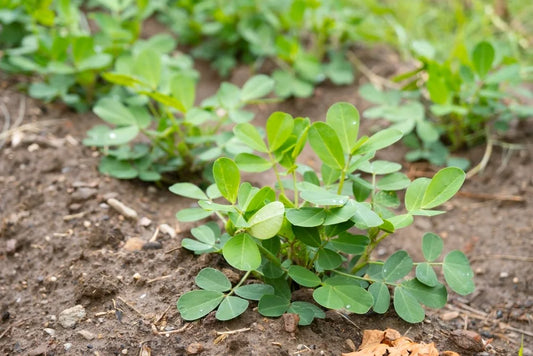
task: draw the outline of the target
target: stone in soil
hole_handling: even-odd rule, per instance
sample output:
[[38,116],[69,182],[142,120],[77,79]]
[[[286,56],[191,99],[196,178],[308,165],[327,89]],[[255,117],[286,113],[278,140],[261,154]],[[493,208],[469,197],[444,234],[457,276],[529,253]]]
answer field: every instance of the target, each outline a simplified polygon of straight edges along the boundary
[[62,327],[67,328],[71,328],[75,326],[78,322],[86,316],[86,311],[82,305],[77,305],[73,307],[63,310],[59,315],[59,322]]

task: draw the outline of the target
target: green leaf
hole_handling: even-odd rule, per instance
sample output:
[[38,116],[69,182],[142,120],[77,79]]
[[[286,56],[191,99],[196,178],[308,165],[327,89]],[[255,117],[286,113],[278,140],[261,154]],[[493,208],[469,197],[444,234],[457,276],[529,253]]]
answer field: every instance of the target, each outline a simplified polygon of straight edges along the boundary
[[327,111],[326,122],[329,126],[335,130],[345,154],[349,154],[352,150],[356,143],[359,129],[360,120],[359,113],[355,107],[352,104],[344,102],[339,102],[332,105]]
[[311,247],[321,247],[321,240],[319,232],[317,228],[313,227],[307,227],[293,226],[292,229],[294,233],[296,239]]
[[476,71],[480,78],[484,78],[492,67],[495,56],[495,51],[493,46],[489,42],[483,41],[478,43],[474,49],[472,55],[472,59],[474,66],[475,71]]
[[215,316],[217,320],[226,321],[235,318],[245,312],[249,305],[248,301],[238,297],[232,296],[226,296],[220,305],[217,311]]
[[101,74],[102,77],[109,82],[119,85],[130,87],[134,87],[140,84],[142,84],[142,82],[135,78],[129,75],[125,74],[115,73],[110,72],[106,72]]
[[416,132],[418,137],[425,143],[429,144],[435,142],[439,139],[440,135],[436,127],[429,121],[421,120],[423,121],[419,121],[416,125]]
[[314,151],[322,161],[325,164],[332,168],[343,169],[345,164],[345,160],[343,150],[337,134],[335,130],[327,124],[322,122],[315,122],[310,127],[308,135],[309,142]]
[[136,121],[135,116],[123,104],[116,100],[107,97],[99,100],[93,110],[95,114],[105,121],[115,125],[127,126],[128,125],[135,125]]
[[139,128],[136,126],[126,126],[112,129],[104,125],[98,125],[90,129],[87,133],[88,137],[83,141],[84,145],[101,147],[122,145],[127,143],[134,139],[139,133]]
[[394,307],[399,316],[404,320],[410,323],[418,323],[424,320],[425,312],[422,306],[418,302],[416,298],[408,291],[400,286],[395,288],[394,295]]
[[317,252],[318,256],[316,262],[318,266],[322,269],[327,270],[331,270],[335,269],[341,265],[343,260],[339,254],[332,250],[323,248],[319,248]]
[[390,293],[388,287],[383,282],[377,281],[370,285],[368,292],[373,296],[374,302],[373,308],[374,312],[379,314],[383,314],[389,309],[390,303]]
[[276,195],[273,189],[267,186],[265,186],[258,191],[251,199],[248,204],[247,207],[243,207],[243,209],[246,209],[246,212],[254,211],[265,205],[267,203],[275,200]]
[[397,172],[385,176],[378,181],[376,187],[381,190],[386,191],[394,191],[401,190],[406,188],[410,186],[411,181],[409,179],[406,175],[402,173]]
[[264,295],[270,294],[270,295],[274,294],[274,289],[271,285],[255,283],[256,284],[251,284],[238,287],[235,291],[236,294],[241,297],[246,299],[259,301]]
[[423,235],[422,248],[423,254],[426,261],[431,262],[435,260],[439,257],[442,252],[443,246],[443,240],[437,235],[433,233],[428,232]]
[[409,291],[409,293],[415,297],[419,303],[423,304],[431,308],[436,308],[436,309],[444,307],[447,301],[447,293],[446,289],[443,284],[438,283],[434,286],[428,286],[422,283],[417,279],[413,279],[405,281],[401,284],[401,287]]
[[281,228],[283,221],[285,210],[284,206],[281,202],[277,201],[276,202],[272,202],[266,205],[256,212],[248,221],[250,227],[248,230],[252,236],[262,240],[268,239],[273,237],[278,233]]
[[282,146],[287,140],[291,134],[293,129],[294,123],[293,118],[288,114],[281,112],[275,112],[268,118],[266,126],[267,137],[269,145],[270,151],[272,152],[276,150]]
[[379,226],[383,224],[383,220],[376,213],[370,209],[368,205],[364,203],[360,203],[356,202],[355,204],[357,208],[356,212],[352,218],[352,220],[358,228],[363,229],[367,229],[371,227],[375,227]]
[[102,70],[102,69],[111,65],[113,58],[110,54],[104,53],[98,53],[91,56],[76,64],[78,70],[80,71],[93,70],[97,69]]
[[134,73],[138,75],[145,80],[148,85],[153,89],[157,89],[161,76],[161,58],[159,53],[148,48],[138,53],[134,60],[133,67]]
[[344,253],[357,255],[363,253],[368,245],[370,241],[368,237],[363,235],[354,235],[346,232],[339,234],[339,237],[330,241],[333,246],[337,249]]
[[304,207],[299,209],[286,209],[286,217],[288,221],[294,225],[298,226],[307,227],[312,227],[321,225],[324,221],[326,216],[326,211],[322,208],[308,207]]
[[427,189],[431,181],[430,179],[426,178],[418,178],[413,181],[409,186],[406,191],[405,198],[405,206],[408,211],[412,211],[417,210],[421,208],[423,199]]
[[269,93],[274,89],[275,81],[269,77],[265,75],[260,74],[252,77],[245,83],[241,90],[241,101],[246,102],[266,96]]
[[426,189],[420,207],[423,209],[430,209],[442,204],[452,198],[461,187],[465,179],[465,173],[460,168],[452,167],[449,167],[442,169],[434,175]]
[[104,156],[101,160],[98,166],[100,173],[109,175],[116,178],[121,179],[132,179],[138,177],[138,171],[133,167],[129,161],[124,161],[108,156]]
[[306,190],[301,192],[301,198],[313,204],[319,205],[332,206],[341,206],[347,203],[349,198],[348,196],[339,195],[329,192],[325,190]]
[[233,237],[223,246],[223,255],[227,262],[234,268],[245,271],[249,271],[257,269],[261,263],[261,256],[258,247],[253,239],[248,234],[244,233]]
[[313,293],[314,299],[321,305],[330,309],[339,309],[343,308],[354,313],[363,314],[367,312],[373,306],[373,297],[369,292],[359,286],[351,285],[335,285],[335,286],[327,284],[318,288]]
[[216,160],[213,165],[213,175],[217,186],[222,195],[230,202],[233,204],[235,204],[237,198],[240,181],[240,175],[239,170],[235,162],[228,158],[223,157]]
[[298,325],[303,326],[310,325],[314,318],[324,319],[326,315],[322,309],[315,305],[307,302],[296,301],[292,303],[287,311],[289,313],[294,313],[299,314],[300,320]]
[[240,90],[236,85],[229,83],[225,82],[221,84],[221,85],[216,95],[219,103],[222,107],[226,109],[231,110],[238,108],[240,104]]
[[399,171],[402,167],[399,163],[392,162],[381,160],[376,160],[371,162],[369,161],[365,161],[360,164],[359,169],[360,170],[366,173],[382,175],[393,173]]
[[457,293],[461,295],[466,295],[471,293],[474,291],[475,287],[473,279],[473,275],[474,275],[467,258],[461,251],[455,250],[447,254],[443,262],[443,270],[445,279],[448,285]]
[[220,292],[203,290],[195,290],[183,294],[178,300],[177,307],[183,319],[189,321],[198,319],[208,314],[217,307],[224,298],[224,294]]
[[303,267],[296,265],[292,265],[288,271],[288,275],[297,283],[302,286],[306,287],[310,287],[310,288],[318,286],[321,282],[320,278],[315,274],[309,270]]
[[280,296],[274,295],[265,295],[259,300],[258,309],[259,313],[264,316],[269,317],[278,317],[282,315],[288,308],[291,301]]
[[386,282],[394,282],[404,277],[411,271],[413,266],[413,262],[411,258],[405,250],[399,250],[389,257],[385,262],[383,268],[383,277]]
[[268,150],[261,136],[256,127],[249,123],[241,123],[234,127],[233,131],[236,137],[251,148],[257,151],[265,153],[269,151]]
[[422,283],[430,287],[434,287],[437,285],[438,281],[437,276],[433,268],[429,263],[425,262],[424,263],[420,263],[416,268],[416,278]]
[[334,286],[329,285],[325,285],[314,290],[313,295],[314,300],[319,304],[329,309],[340,309],[345,307],[345,304],[343,300],[336,292]]
[[235,158],[235,162],[240,170],[247,172],[254,172],[256,173],[263,172],[271,168],[272,168],[272,163],[265,159],[259,156],[253,154],[247,153],[239,153]]
[[173,98],[177,100],[180,104],[179,111],[186,112],[194,106],[196,88],[196,84],[195,80],[190,75],[179,74],[172,77],[170,83],[170,88]]
[[356,215],[358,208],[357,204],[354,204],[354,201],[350,200],[343,206],[339,207],[329,208],[326,212],[326,218],[323,224],[326,226],[337,224],[350,220],[352,218]]
[[201,200],[207,200],[208,198],[204,192],[199,188],[195,185],[191,183],[177,183],[169,187],[169,189],[172,193],[183,196],[189,198]]
[[387,147],[400,140],[403,135],[401,131],[394,129],[388,128],[390,129],[385,129],[378,132],[369,138],[351,154],[363,154],[369,152],[376,151],[383,148]]
[[187,208],[179,211],[176,215],[176,217],[179,221],[184,222],[191,222],[200,220],[205,218],[209,216],[214,212],[210,211],[205,211],[204,209],[200,208]]
[[231,283],[225,274],[213,268],[203,268],[198,274],[195,279],[197,286],[205,290],[215,291],[219,292],[223,292],[227,291],[231,289]]
[[191,234],[200,241],[207,244],[211,245],[215,244],[217,239],[220,238],[221,232],[219,226],[214,222],[210,222],[191,229]]

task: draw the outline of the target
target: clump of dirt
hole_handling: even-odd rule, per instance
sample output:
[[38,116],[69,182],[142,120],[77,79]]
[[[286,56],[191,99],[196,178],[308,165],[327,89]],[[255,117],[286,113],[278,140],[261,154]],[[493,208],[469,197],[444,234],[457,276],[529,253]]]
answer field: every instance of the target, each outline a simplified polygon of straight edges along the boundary
[[[413,226],[398,233],[376,252],[381,259],[401,248],[420,258],[420,238],[426,230],[438,233],[445,239],[446,250],[460,249],[468,255],[475,271],[476,293],[465,297],[451,294],[448,306],[439,311],[429,311],[425,322],[415,325],[406,324],[391,311],[385,314],[348,315],[335,311],[326,311],[326,318],[306,327],[288,328],[283,319],[264,318],[251,308],[235,320],[219,323],[212,315],[190,324],[181,319],[175,304],[181,294],[194,288],[194,276],[204,267],[230,268],[217,256],[196,256],[180,248],[181,239],[189,236],[190,224],[177,225],[174,212],[191,205],[191,201],[173,195],[165,189],[133,181],[120,181],[101,176],[97,170],[99,153],[80,144],[86,129],[99,122],[92,114],[75,114],[53,105],[44,106],[14,90],[10,84],[0,89],[0,99],[14,117],[21,103],[25,108],[24,122],[32,131],[19,131],[24,138],[17,146],[7,141],[0,154],[0,353],[32,355],[56,354],[147,355],[149,350],[155,355],[201,354],[206,355],[337,355],[351,351],[361,343],[363,330],[393,328],[414,341],[433,342],[440,350],[453,350],[462,355],[516,355],[521,337],[525,335],[526,355],[531,353],[533,294],[533,248],[531,242],[533,207],[533,143],[531,130],[521,130],[512,138],[526,148],[509,156],[497,150],[485,172],[469,180],[458,196],[444,207],[449,213],[432,219],[418,218]],[[264,122],[271,111],[283,110],[295,115],[307,115],[313,119],[324,118],[328,106],[340,100],[351,101],[361,108],[355,86],[343,87],[323,86],[311,99],[297,99],[278,105],[263,106],[257,109],[258,122]],[[466,349],[452,338],[455,329],[473,331],[490,344],[484,350]],[[72,328],[64,328],[58,320],[60,313],[79,304],[87,314]],[[106,203],[109,198],[114,198],[138,212],[139,220],[126,219]],[[203,76],[199,98],[212,94],[219,80]],[[410,177],[434,173],[435,167],[405,164]],[[380,157],[401,161],[403,150],[396,147]],[[176,233],[153,234],[161,223],[170,225]],[[484,152],[482,147],[468,153],[469,158],[477,162]],[[293,296],[300,300],[310,300],[309,291],[302,289]],[[138,238],[139,247],[124,249],[126,242]],[[361,130],[369,133],[370,125],[365,121]],[[235,272],[228,268],[225,273],[232,277]]]

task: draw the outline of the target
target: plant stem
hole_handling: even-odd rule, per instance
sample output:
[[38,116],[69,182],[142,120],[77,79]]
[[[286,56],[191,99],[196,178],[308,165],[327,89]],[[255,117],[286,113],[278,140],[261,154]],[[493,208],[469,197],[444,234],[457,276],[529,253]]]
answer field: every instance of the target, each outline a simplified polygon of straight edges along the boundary
[[277,257],[268,250],[259,244],[257,244],[257,245],[260,250],[265,256],[268,259],[272,262],[277,266],[285,271],[287,270],[282,267],[281,263]]
[[342,193],[343,187],[345,181],[346,173],[350,165],[351,160],[352,158],[352,154],[349,154],[347,161],[341,172],[341,175],[337,192],[338,196],[339,195]]
[[249,276],[250,275],[252,271],[250,270],[251,271],[247,271],[243,277],[241,279],[237,285],[231,289],[231,291],[225,296],[227,297],[232,295],[236,289],[240,287]]
[[374,249],[378,246],[381,241],[387,237],[391,233],[385,233],[379,237],[374,239],[374,237],[370,237],[371,241],[360,258],[360,262],[358,263],[352,268],[351,273],[355,273],[369,263],[370,254],[371,254]]

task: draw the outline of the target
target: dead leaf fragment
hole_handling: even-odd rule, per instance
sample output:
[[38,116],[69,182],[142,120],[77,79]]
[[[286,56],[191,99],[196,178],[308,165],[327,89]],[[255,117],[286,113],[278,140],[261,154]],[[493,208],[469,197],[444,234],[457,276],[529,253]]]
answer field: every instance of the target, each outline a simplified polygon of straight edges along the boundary
[[[397,330],[391,329],[386,329],[385,331],[375,330],[364,330],[362,343],[358,351],[347,353],[343,353],[342,356],[439,356],[439,352],[435,347],[434,343],[427,344],[423,343],[417,343],[407,337],[401,335]],[[453,353],[448,356],[455,356]]]
[[459,329],[451,332],[450,336],[452,340],[458,346],[466,350],[477,352],[481,352],[485,350],[485,346],[481,336],[477,333],[470,330],[465,330]]
[[134,237],[129,239],[128,239],[122,248],[127,251],[131,252],[143,250],[142,249],[145,244],[145,241],[139,238]]

